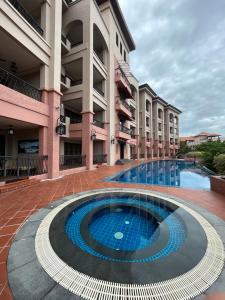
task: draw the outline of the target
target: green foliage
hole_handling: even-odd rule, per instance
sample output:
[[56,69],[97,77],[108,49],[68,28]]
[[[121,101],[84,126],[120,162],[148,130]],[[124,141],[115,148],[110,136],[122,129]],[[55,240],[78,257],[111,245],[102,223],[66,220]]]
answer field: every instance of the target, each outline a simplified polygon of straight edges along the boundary
[[186,155],[187,158],[203,158],[205,153],[200,151],[190,151],[192,152],[188,152]]
[[214,156],[225,153],[225,142],[221,142],[215,141],[217,142],[211,142],[203,143],[195,147],[196,152],[197,151],[201,151],[210,153]]
[[202,143],[202,144],[195,147],[195,150],[203,152],[204,154],[202,158],[203,159],[202,164],[211,170],[219,172],[215,166],[214,161],[214,157],[218,156],[221,154],[225,154],[225,142],[221,142],[217,141],[216,142],[212,142]]
[[182,142],[180,144],[179,154],[178,152],[179,155],[184,155],[189,152],[191,151],[191,148],[189,146],[188,147],[186,143]]
[[224,175],[225,173],[225,154],[221,154],[219,155],[214,157],[213,164],[215,168],[219,174]]

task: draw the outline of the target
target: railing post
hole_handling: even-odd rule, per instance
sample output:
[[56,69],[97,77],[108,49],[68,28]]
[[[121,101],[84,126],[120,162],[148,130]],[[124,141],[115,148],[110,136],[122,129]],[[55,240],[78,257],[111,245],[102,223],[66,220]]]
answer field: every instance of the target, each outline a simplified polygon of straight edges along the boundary
[[7,174],[6,165],[6,161],[7,161],[5,157],[3,161],[4,163],[4,176],[5,178]]
[[30,175],[30,157],[28,157],[28,178]]
[[17,177],[19,177],[19,160],[18,156],[16,160],[17,168]]

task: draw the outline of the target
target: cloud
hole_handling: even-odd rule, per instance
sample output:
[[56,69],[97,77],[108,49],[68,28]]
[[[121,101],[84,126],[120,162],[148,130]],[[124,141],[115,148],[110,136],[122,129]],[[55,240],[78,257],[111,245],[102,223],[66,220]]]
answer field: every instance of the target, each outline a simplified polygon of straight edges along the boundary
[[122,9],[131,32],[134,38],[137,48],[134,52],[130,54],[130,62],[132,71],[141,83],[148,82],[153,89],[164,99],[182,110],[181,121],[181,135],[196,134],[201,131],[211,131],[220,133],[225,135],[225,20],[224,16],[225,6],[225,0],[219,0],[214,1],[208,0],[142,0],[119,0]]

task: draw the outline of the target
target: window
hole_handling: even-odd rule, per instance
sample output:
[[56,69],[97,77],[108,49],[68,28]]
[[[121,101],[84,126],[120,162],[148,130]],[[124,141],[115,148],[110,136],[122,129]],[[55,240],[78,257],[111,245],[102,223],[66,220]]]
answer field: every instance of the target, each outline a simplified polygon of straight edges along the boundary
[[119,43],[119,38],[117,32],[116,34],[116,44],[118,47]]
[[124,59],[125,63],[127,59],[127,55],[125,49],[124,51]]
[[122,43],[120,41],[120,52],[122,56]]

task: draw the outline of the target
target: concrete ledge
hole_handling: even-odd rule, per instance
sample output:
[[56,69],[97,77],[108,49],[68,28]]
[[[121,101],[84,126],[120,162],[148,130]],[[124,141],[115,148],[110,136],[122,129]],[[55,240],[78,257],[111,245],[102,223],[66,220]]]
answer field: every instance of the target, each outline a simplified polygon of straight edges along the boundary
[[222,194],[225,195],[225,179],[223,179],[219,176],[211,176],[210,178],[211,190],[213,190],[214,191]]

